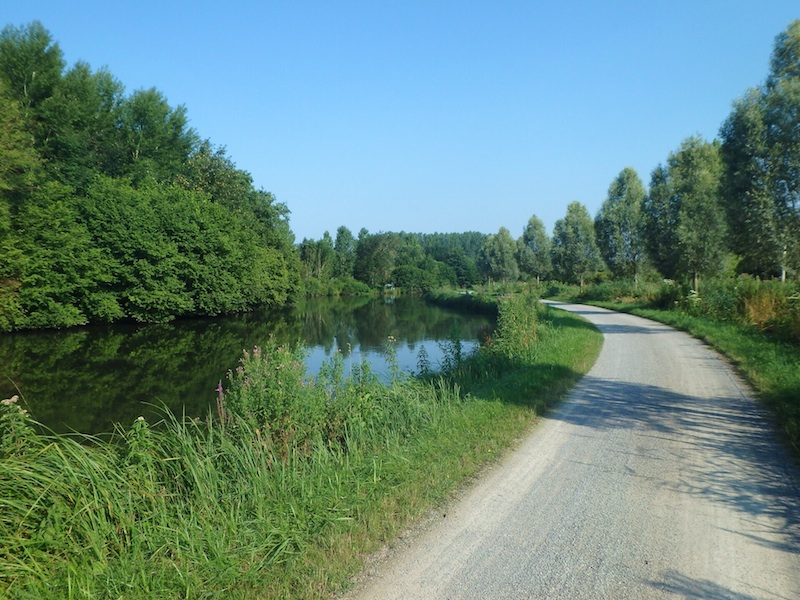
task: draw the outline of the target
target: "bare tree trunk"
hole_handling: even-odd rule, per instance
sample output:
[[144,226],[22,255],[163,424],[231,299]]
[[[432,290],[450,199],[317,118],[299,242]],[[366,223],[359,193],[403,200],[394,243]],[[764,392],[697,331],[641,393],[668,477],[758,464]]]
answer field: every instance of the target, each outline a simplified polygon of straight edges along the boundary
[[787,272],[786,271],[786,263],[787,249],[785,245],[782,254],[781,277],[781,282],[785,284]]

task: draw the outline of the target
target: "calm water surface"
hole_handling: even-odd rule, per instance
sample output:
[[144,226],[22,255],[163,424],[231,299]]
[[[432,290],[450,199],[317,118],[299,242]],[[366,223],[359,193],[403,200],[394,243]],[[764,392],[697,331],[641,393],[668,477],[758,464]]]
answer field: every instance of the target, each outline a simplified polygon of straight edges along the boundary
[[473,350],[495,323],[485,316],[461,314],[425,303],[422,299],[401,297],[396,299],[328,298],[307,300],[292,309],[209,319],[184,320],[164,325],[126,324],[59,331],[0,335],[0,399],[22,392],[23,402],[37,420],[56,431],[95,433],[111,431],[115,422],[127,426],[139,415],[158,419],[156,406],[166,406],[178,414],[204,417],[215,396],[216,387],[230,369],[235,368],[243,350],[267,344],[271,337],[282,343],[294,344],[301,340],[308,349],[308,371],[311,377],[337,351],[345,356],[345,368],[366,358],[376,373],[387,371],[384,353],[389,336],[394,337],[399,367],[406,371],[416,371],[420,348],[424,347],[434,369],[443,358],[442,347],[452,340],[460,340],[465,351]]

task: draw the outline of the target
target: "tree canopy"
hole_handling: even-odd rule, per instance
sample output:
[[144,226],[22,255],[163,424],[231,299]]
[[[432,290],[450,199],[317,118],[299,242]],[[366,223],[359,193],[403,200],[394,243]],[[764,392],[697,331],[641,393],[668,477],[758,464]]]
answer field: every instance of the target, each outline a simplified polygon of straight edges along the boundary
[[583,285],[585,278],[602,267],[599,250],[596,243],[594,225],[586,207],[579,202],[573,201],[568,205],[565,217],[555,222],[552,244],[552,252],[553,270],[557,277],[564,281]]
[[640,273],[645,257],[645,251],[642,226],[641,210],[645,195],[645,188],[635,170],[627,166],[614,180],[609,188],[607,197],[595,219],[595,228],[598,247],[606,264],[616,277],[636,277]]
[[173,108],[156,88],[126,94],[123,87],[106,69],[95,72],[82,61],[67,70],[61,49],[39,22],[23,27],[6,27],[0,34],[0,274],[0,330],[69,326],[88,322],[127,319],[162,321],[183,315],[208,315],[245,310],[258,305],[282,305],[292,296],[299,282],[294,241],[288,225],[288,210],[269,193],[254,188],[250,175],[238,169],[224,152],[189,128],[186,108]]

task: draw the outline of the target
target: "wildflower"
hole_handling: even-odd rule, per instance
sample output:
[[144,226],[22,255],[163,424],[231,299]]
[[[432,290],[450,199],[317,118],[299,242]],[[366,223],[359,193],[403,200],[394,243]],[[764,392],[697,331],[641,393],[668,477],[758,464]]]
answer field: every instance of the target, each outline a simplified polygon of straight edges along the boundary
[[1,400],[0,404],[8,406],[16,404],[19,398],[18,395],[15,395],[10,398]]

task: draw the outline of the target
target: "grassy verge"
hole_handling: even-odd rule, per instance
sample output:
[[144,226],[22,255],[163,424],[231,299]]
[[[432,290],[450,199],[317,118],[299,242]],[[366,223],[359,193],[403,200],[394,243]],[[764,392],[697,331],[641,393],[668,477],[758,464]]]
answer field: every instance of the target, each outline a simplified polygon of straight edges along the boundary
[[796,457],[800,461],[800,346],[789,341],[789,336],[778,336],[766,333],[754,325],[725,321],[703,316],[693,315],[679,309],[673,310],[656,309],[640,304],[613,302],[589,301],[589,303],[619,311],[628,312],[667,324],[687,332],[709,344],[728,358],[754,388],[758,396],[769,408],[775,416],[777,426]]
[[312,383],[305,378],[300,354],[277,347],[247,355],[219,391],[219,410],[205,421],[186,421],[169,416],[157,428],[140,419],[110,442],[35,434],[26,415],[10,399],[0,406],[0,596],[14,598],[264,598],[319,598],[340,590],[369,554],[442,501],[515,442],[545,410],[591,366],[602,342],[599,333],[574,316],[549,310],[522,296],[501,301],[497,334],[476,356],[464,359],[455,347],[447,372],[415,380],[396,373],[390,385],[382,384],[364,365],[345,376],[341,361],[334,361]]

